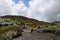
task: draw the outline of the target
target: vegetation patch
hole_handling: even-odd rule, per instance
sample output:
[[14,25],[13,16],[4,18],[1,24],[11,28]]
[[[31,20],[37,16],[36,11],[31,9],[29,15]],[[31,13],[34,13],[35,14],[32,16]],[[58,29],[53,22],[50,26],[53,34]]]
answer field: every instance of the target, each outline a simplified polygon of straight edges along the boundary
[[44,28],[43,32],[47,32],[52,33],[60,34],[60,27],[55,26],[57,27],[52,26]]

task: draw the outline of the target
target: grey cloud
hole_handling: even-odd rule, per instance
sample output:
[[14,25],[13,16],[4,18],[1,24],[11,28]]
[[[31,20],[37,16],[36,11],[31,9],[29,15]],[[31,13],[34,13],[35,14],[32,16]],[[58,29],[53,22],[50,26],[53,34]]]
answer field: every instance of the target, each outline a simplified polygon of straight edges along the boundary
[[[60,15],[59,15],[60,14],[60,0],[41,0],[40,2],[39,0],[35,0],[30,2],[30,8],[31,10],[29,10],[27,14],[28,14],[28,17],[31,17],[35,19],[40,20],[40,21],[46,21],[46,22],[49,22],[49,21],[57,21],[57,20],[60,20]],[[38,9],[40,9],[38,10]],[[32,8],[32,9],[31,8]],[[58,15],[59,15],[59,16]]]

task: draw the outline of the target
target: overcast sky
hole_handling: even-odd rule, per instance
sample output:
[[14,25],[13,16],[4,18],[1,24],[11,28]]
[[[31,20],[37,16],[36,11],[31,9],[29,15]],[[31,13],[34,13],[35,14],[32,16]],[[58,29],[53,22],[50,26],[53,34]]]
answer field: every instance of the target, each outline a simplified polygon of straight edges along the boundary
[[40,21],[46,21],[44,22],[55,21],[60,21],[60,0],[0,0],[0,16],[7,15],[17,15],[26,16],[27,17],[36,19]]

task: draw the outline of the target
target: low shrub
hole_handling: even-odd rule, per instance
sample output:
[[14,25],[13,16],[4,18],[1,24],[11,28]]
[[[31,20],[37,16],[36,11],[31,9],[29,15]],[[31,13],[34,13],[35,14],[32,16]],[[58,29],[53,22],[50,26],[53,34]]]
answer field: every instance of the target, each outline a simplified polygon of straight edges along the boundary
[[52,27],[48,27],[44,28],[43,32],[51,33],[55,33],[56,32],[55,29],[57,28],[50,26]]
[[51,26],[53,27],[48,27],[43,30],[43,32],[47,32],[51,33],[60,34],[60,27],[55,27]]
[[57,32],[54,33],[59,34],[60,34],[60,27],[58,27],[54,30]]

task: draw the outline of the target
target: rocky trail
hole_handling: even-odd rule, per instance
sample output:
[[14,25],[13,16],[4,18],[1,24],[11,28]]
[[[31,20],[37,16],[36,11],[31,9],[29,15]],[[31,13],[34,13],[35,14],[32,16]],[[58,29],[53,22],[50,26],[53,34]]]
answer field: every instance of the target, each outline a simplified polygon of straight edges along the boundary
[[36,31],[35,31],[31,33],[24,32],[23,31],[22,36],[19,37],[12,40],[56,40],[56,35],[52,33],[40,33]]

